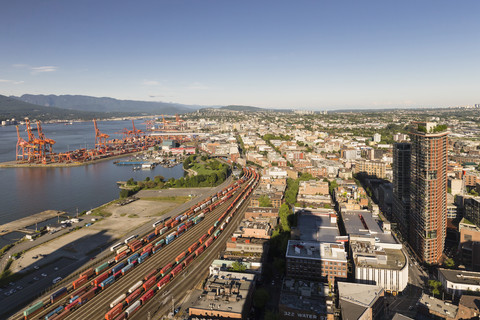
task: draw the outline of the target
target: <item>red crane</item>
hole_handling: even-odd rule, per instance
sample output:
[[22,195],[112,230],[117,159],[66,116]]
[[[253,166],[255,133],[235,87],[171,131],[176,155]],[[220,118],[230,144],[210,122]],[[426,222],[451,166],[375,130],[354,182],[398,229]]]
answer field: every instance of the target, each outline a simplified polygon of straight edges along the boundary
[[95,148],[100,151],[102,152],[106,152],[107,147],[106,143],[106,139],[110,137],[108,134],[101,133],[97,125],[96,119],[93,119],[95,130]]

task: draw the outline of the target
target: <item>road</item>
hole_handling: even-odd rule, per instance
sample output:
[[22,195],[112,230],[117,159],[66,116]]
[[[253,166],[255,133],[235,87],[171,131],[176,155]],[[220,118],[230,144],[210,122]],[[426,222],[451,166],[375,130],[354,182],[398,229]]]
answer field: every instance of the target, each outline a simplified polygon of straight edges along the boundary
[[[22,308],[21,312],[23,312],[24,307],[37,297],[42,296],[46,293],[51,294],[60,288],[69,284],[82,272],[93,266],[98,266],[105,260],[111,259],[113,255],[109,248],[111,243],[106,243],[103,252],[99,252],[94,260],[89,261],[89,257],[79,260],[71,261],[68,266],[54,264],[43,267],[21,280],[16,282],[12,289],[21,285],[23,289],[6,298],[1,291],[3,301],[1,301],[4,306],[1,311],[3,315],[7,315],[13,311]],[[215,188],[210,190],[201,196],[179,206],[164,215],[162,218],[176,216],[188,209],[193,205],[220,191],[231,183],[232,179],[228,178],[225,182]],[[23,242],[31,247],[40,244],[39,240],[46,237],[43,243],[59,236],[61,231],[51,235],[48,234],[32,242]],[[142,235],[151,232],[152,228],[152,223],[150,222],[134,230],[132,233]],[[64,280],[52,286],[52,280],[59,276],[63,276]],[[48,275],[46,277],[41,277],[42,272]],[[33,280],[34,277],[39,278],[38,281]],[[20,313],[18,315],[15,319],[19,319]],[[59,270],[53,270],[57,266]]]

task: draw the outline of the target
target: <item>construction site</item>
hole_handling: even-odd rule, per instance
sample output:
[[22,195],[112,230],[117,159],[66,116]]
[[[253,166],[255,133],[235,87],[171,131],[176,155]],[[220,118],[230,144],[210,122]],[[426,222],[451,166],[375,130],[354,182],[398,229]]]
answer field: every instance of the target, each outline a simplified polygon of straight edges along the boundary
[[47,138],[42,128],[40,121],[36,121],[36,128],[33,128],[29,118],[25,119],[27,137],[24,139],[20,134],[21,130],[17,124],[16,129],[17,133],[16,154],[15,162],[4,163],[3,166],[49,166],[82,165],[105,159],[122,156],[143,151],[161,144],[165,140],[175,140],[176,142],[183,143],[192,139],[192,134],[184,131],[184,122],[177,114],[175,121],[167,121],[162,115],[162,121],[158,123],[154,120],[146,120],[145,123],[148,132],[137,129],[133,119],[131,129],[124,128],[122,131],[114,133],[118,136],[113,138],[108,134],[102,133],[95,119],[93,119],[93,125],[95,132],[94,148],[90,149],[82,148],[70,151],[56,153],[54,150],[55,140]]

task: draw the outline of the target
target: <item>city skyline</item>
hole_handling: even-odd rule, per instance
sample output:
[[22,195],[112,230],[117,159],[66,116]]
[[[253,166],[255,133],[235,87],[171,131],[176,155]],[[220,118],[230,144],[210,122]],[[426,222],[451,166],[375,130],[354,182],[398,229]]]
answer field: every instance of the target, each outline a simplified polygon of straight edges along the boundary
[[477,40],[480,28],[476,15],[480,5],[472,0],[459,3],[443,1],[388,3],[377,1],[366,3],[333,3],[309,1],[294,4],[289,2],[236,3],[212,1],[204,2],[155,2],[129,3],[125,2],[77,3],[23,1],[6,3],[0,15],[1,37],[4,49],[0,55],[0,94],[19,96],[23,94],[74,94],[148,101],[160,101],[200,105],[250,105],[268,108],[312,109],[441,107],[478,104],[478,55],[480,47]]

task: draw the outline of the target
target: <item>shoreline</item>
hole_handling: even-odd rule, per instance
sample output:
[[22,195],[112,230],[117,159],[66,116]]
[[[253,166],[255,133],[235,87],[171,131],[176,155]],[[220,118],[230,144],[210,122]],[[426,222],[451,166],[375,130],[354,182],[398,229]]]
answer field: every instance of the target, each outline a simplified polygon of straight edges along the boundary
[[0,237],[16,231],[22,232],[26,232],[25,228],[32,225],[36,223],[40,223],[58,216],[63,216],[66,212],[55,210],[47,210],[22,218],[9,222],[0,225],[1,230],[0,231]]
[[86,165],[93,164],[109,160],[132,156],[133,156],[141,153],[145,151],[134,151],[136,152],[127,153],[119,155],[115,155],[103,158],[93,160],[85,162],[65,163],[52,163],[46,164],[24,163],[18,163],[15,161],[4,162],[0,163],[0,168],[56,168],[73,167],[82,166]]

